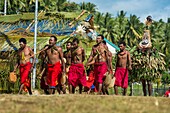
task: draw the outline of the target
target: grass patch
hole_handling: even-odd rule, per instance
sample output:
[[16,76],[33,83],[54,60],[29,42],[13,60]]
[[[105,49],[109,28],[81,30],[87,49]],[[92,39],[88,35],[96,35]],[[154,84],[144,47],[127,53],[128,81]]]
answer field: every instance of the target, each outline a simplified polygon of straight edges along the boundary
[[[34,13],[24,13],[22,14],[15,14],[9,15],[3,16],[5,15],[0,16],[0,22],[12,23],[16,22],[20,20],[33,20],[34,18]],[[73,19],[77,17],[81,12],[58,12],[59,14],[63,14],[66,16],[63,18],[68,18],[69,20],[69,18]],[[39,20],[44,19],[46,18],[47,20],[47,15],[46,17],[44,12],[38,19],[41,19]],[[85,16],[86,18],[88,14],[84,14],[80,19],[81,20],[85,18]]]
[[30,20],[34,19],[34,13],[25,13],[21,14],[17,14],[2,16],[0,16],[0,22],[4,22],[9,23],[7,22],[12,23],[13,23],[20,20],[20,19],[25,20]]
[[16,112],[14,113],[23,112],[32,113],[30,112],[37,113],[43,112],[56,113],[58,112],[61,113],[110,113],[116,112],[117,113],[126,113],[124,112],[133,113],[148,113],[152,112],[157,113],[168,113],[169,111],[169,107],[170,103],[169,98],[165,98],[161,97],[157,98],[153,97],[131,97],[125,96],[127,97],[117,96],[108,96],[88,95],[64,95],[44,96],[43,95],[37,96],[32,96],[12,95],[0,95],[0,102],[1,106],[0,107],[0,111],[1,113],[5,113],[6,112],[11,113]]

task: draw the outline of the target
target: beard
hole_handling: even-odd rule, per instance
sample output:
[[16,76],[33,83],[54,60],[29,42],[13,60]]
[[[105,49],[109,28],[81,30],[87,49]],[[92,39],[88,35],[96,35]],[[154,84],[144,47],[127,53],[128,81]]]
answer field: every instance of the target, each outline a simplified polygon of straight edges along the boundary
[[99,41],[98,43],[97,41],[97,45],[101,44],[102,42],[103,41]]
[[51,43],[50,45],[49,43],[49,47],[52,47],[56,44]]

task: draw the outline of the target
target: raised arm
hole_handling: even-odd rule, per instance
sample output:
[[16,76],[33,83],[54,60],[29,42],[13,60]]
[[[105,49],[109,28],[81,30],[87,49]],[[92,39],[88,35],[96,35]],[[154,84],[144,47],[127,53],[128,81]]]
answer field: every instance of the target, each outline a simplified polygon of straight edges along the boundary
[[46,46],[39,51],[39,56],[38,56],[41,60],[45,60],[46,56],[47,56],[46,51],[48,49],[49,49],[48,45],[44,45]]

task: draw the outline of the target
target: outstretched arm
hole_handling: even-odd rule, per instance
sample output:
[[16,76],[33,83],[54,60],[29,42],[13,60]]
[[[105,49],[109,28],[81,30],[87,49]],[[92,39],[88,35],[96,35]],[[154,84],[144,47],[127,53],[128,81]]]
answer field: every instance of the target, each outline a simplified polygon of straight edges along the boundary
[[36,52],[40,54],[39,55],[38,57],[41,57],[39,58],[44,59],[46,56],[46,50],[50,47],[47,45],[45,45],[44,48],[43,48],[38,52]]

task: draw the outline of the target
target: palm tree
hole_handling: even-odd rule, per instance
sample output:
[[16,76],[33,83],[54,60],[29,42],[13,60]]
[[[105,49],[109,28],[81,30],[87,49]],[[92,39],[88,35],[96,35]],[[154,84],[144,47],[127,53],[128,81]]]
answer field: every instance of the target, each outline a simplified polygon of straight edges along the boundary
[[116,35],[115,24],[114,26],[115,20],[111,18],[111,19],[107,21],[105,26],[102,28],[101,27],[101,31],[105,38],[106,38],[112,42],[114,43],[118,42],[118,37]]
[[101,24],[101,20],[103,19],[103,15],[105,14],[98,12],[95,13],[94,23],[100,26]]
[[164,31],[166,27],[166,24],[161,20],[158,22],[154,22],[152,26],[150,27],[151,37],[152,42],[153,46],[159,50],[163,51],[165,47],[166,41],[168,40],[165,39],[165,35]]
[[110,16],[112,15],[107,12],[104,16],[103,18],[103,14],[99,13],[97,13],[97,16],[95,20],[95,23],[98,23],[99,27],[99,30],[104,36],[106,38],[112,42],[114,43],[118,40],[116,39],[115,39],[114,35],[115,31],[114,26],[115,28],[114,24],[115,26],[114,22],[115,22],[113,18]]
[[164,50],[163,54],[164,53],[167,57],[165,58],[168,64],[169,64],[170,60],[169,61],[170,53],[170,20],[166,25],[166,27],[164,31],[165,33],[165,39],[164,40],[166,43]]
[[81,9],[80,6],[81,5],[79,5],[74,2],[68,2],[70,1],[63,3],[61,9],[63,11],[67,12],[71,12],[76,11]]
[[88,2],[86,5],[86,10],[90,12],[91,13],[97,12],[96,11],[96,5],[92,3]]
[[66,0],[54,0],[56,1],[57,11],[60,12],[61,11],[61,7],[64,2],[66,2]]
[[118,24],[115,29],[117,29],[117,35],[119,39],[124,39],[124,37],[126,33],[126,29],[125,29],[128,22],[128,19],[125,17],[126,13],[127,12],[121,11],[120,11],[117,16],[116,19],[116,23]]
[[159,50],[166,55],[166,58],[165,59],[167,63],[170,62],[168,58],[170,56],[169,52],[170,52],[170,30],[169,32],[170,27],[170,23],[166,23],[161,20],[158,21],[160,22],[154,22],[152,27],[151,28],[151,34],[152,38],[153,46]]
[[29,10],[25,10],[28,8],[28,4],[32,2],[31,1],[33,2],[33,0],[6,0],[7,4],[7,10],[8,14],[20,13],[18,12],[23,11],[24,11],[24,12]]
[[80,8],[83,10],[86,10],[90,12],[91,13],[97,12],[96,11],[96,5],[92,3],[88,2],[89,3],[82,2],[82,4],[80,4]]
[[105,28],[110,19],[112,18],[110,13],[107,12],[104,17],[101,24],[103,24],[101,25]]
[[80,5],[81,10],[85,10],[86,6],[86,3],[83,1]]
[[140,22],[139,17],[138,19],[136,15],[130,15],[130,19],[129,17],[128,22],[125,30],[126,32],[124,38],[125,42],[131,47],[135,46],[140,43],[138,42],[141,41],[143,29],[143,24]]

